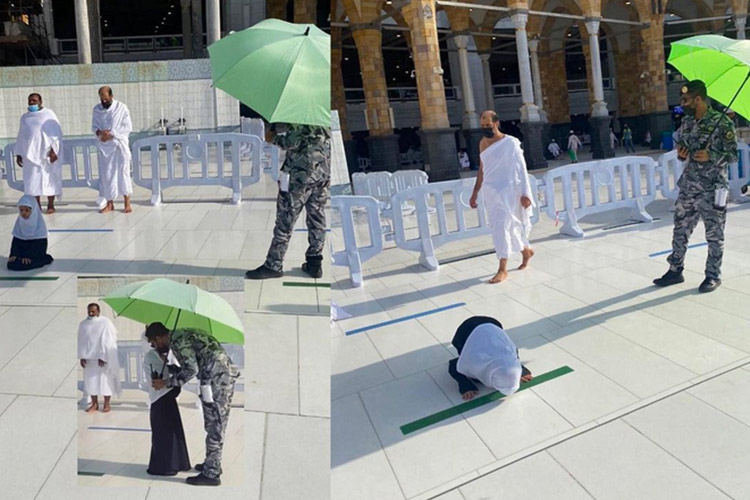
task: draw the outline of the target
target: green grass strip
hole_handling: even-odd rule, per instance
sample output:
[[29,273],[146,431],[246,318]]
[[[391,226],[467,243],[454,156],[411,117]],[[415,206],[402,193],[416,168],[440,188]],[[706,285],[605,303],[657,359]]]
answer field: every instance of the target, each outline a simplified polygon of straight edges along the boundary
[[313,287],[330,288],[332,284],[328,283],[324,283],[302,282],[283,282],[281,285],[291,287]]
[[59,277],[19,277],[1,276],[0,281],[54,281],[59,279]]
[[[404,425],[400,427],[403,435],[407,435],[439,422],[449,419],[460,414],[505,397],[502,393],[496,391],[494,392],[457,405],[429,416]],[[535,377],[531,381],[521,384],[518,392],[525,390],[558,377],[573,371],[569,366],[564,366],[559,368]]]
[[81,476],[92,476],[101,477],[105,475],[104,473],[98,472],[78,471],[78,475]]

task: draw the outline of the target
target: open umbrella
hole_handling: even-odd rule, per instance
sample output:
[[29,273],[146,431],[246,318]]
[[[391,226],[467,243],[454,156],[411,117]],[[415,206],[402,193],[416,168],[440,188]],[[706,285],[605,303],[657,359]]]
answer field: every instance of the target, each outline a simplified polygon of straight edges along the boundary
[[178,328],[195,328],[207,332],[220,342],[238,344],[244,344],[243,325],[233,307],[219,296],[205,291],[193,285],[179,283],[169,279],[159,278],[154,280],[136,282],[117,288],[103,299],[119,315],[146,324],[159,321],[171,330]]
[[231,34],[208,46],[214,86],[228,93],[263,116],[269,123],[282,122],[330,127],[330,36],[312,24],[294,24],[276,19],[267,19],[245,30]]
[[668,62],[689,80],[701,80],[705,83],[708,95],[725,106],[724,114],[730,107],[744,117],[750,119],[750,86],[746,84],[750,76],[750,40],[736,40],[717,35],[702,35],[691,37],[672,43]]

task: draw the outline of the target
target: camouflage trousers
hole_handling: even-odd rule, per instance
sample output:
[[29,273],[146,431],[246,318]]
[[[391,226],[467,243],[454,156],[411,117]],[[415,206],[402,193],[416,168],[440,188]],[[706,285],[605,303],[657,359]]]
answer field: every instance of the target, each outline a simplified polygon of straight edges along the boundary
[[223,447],[231,404],[234,392],[234,385],[236,378],[227,373],[223,373],[214,378],[211,383],[214,403],[202,402],[203,415],[206,434],[206,454],[202,472],[206,477],[216,478],[220,475],[222,454]]
[[321,181],[313,182],[293,191],[285,192],[279,192],[277,199],[277,212],[272,242],[267,255],[265,266],[276,271],[281,271],[283,267],[283,261],[293,232],[294,226],[303,208],[306,210],[306,223],[308,231],[308,248],[306,252],[307,257],[322,257],[325,242],[326,226],[325,208],[328,201],[330,190],[330,179]]
[[714,208],[714,191],[689,194],[681,191],[675,204],[674,225],[672,247],[672,252],[667,259],[671,270],[678,271],[683,268],[689,239],[699,220],[703,221],[705,228],[705,236],[708,243],[708,255],[705,270],[706,278],[720,279],[724,242],[724,232],[726,220],[726,208]]

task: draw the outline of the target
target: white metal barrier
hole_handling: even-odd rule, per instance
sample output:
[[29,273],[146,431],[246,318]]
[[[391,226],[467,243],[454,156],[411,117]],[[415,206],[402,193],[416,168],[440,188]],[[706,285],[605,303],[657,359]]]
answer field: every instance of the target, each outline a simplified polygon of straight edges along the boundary
[[[263,153],[261,158],[263,165],[263,172],[271,176],[274,181],[278,181],[280,166],[279,162],[280,156],[280,148],[272,144],[265,142],[266,133],[264,120],[241,117],[241,133],[246,134],[253,135],[260,138],[263,142]],[[249,158],[251,153],[251,149],[245,145],[241,151],[244,158]]]
[[[67,139],[63,141],[62,153],[58,155],[62,170],[62,188],[74,188],[87,187],[99,191],[99,179],[96,138],[92,138]],[[24,192],[22,168],[16,165],[15,142],[5,146],[4,155],[8,185],[13,189]]]
[[[344,244],[344,250],[336,252],[332,251],[333,265],[348,266],[350,273],[350,278],[353,285],[357,287],[361,286],[363,281],[362,264],[379,253],[383,250],[383,236],[380,222],[378,202],[375,198],[367,196],[332,196],[331,201],[331,207],[339,211],[341,220]],[[353,212],[355,208],[365,209],[368,222],[370,246],[358,247],[355,229]]]
[[[416,207],[417,227],[417,238],[408,238],[406,232],[405,216],[400,210],[393,213],[394,231],[394,239],[398,247],[406,250],[420,252],[419,263],[433,271],[440,267],[434,249],[449,242],[490,234],[490,230],[483,204],[483,197],[480,192],[477,211],[478,225],[471,227],[467,225],[467,215],[474,210],[468,204],[476,179],[463,179],[460,180],[440,182],[417,186],[395,194],[392,199],[392,205],[397,206],[410,202]],[[449,232],[445,193],[450,193],[454,209],[456,230]],[[434,208],[437,216],[438,232],[432,235],[429,217],[430,199],[434,199]]]
[[[140,390],[148,392],[152,380],[147,377],[143,365],[146,352],[144,343],[140,341],[118,341],[117,345],[120,370],[120,381],[122,390]],[[222,344],[230,358],[240,371],[244,370],[245,362],[245,354],[242,346],[234,344]],[[182,387],[198,395],[200,385],[193,379]],[[244,392],[244,383],[235,383],[235,391]],[[78,381],[77,386],[79,391],[84,392],[84,381]]]
[[[631,217],[641,222],[652,222],[652,218],[644,208],[655,199],[657,186],[656,179],[656,162],[649,157],[630,156],[619,158],[568,165],[551,170],[544,175],[545,196],[547,203],[546,210],[549,217],[565,221],[559,232],[576,237],[583,237],[584,233],[578,224],[578,218],[615,209],[631,208]],[[561,183],[562,206],[559,205],[555,197],[556,183]],[[605,189],[604,198],[600,191]],[[646,184],[644,192],[643,178]]]
[[745,202],[750,201],[747,196],[743,195],[741,191],[742,187],[750,183],[750,147],[746,144],[742,142],[738,142],[738,154],[742,164],[742,175],[740,175],[739,162],[731,164],[729,168],[729,195],[732,200],[736,202]]
[[[232,202],[236,204],[241,202],[243,187],[259,182],[261,174],[261,156],[263,145],[261,138],[252,135],[231,133],[197,134],[148,137],[137,141],[132,145],[134,174],[133,179],[136,184],[152,190],[151,205],[157,205],[161,202],[163,190],[175,186],[192,186],[215,185],[231,188],[233,192]],[[244,167],[240,151],[243,146],[249,146],[251,153],[249,172]],[[212,148],[216,162],[216,172],[208,168]],[[148,165],[143,163],[142,155],[146,149],[150,150],[150,161]],[[195,162],[200,162],[201,167],[198,172],[192,168]],[[165,149],[165,158],[161,154],[161,149]]]
[[684,166],[682,161],[677,158],[677,151],[673,150],[664,154],[659,157],[659,190],[664,197],[670,200],[676,200],[678,196],[679,190],[677,186],[677,182],[682,174]]

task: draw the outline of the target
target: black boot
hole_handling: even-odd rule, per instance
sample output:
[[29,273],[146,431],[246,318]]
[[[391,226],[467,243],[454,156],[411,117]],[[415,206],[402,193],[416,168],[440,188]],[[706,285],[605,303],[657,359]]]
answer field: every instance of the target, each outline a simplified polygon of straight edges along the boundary
[[302,264],[302,270],[306,273],[312,277],[317,279],[322,278],[322,256],[306,256],[306,262]]
[[708,293],[713,291],[721,285],[721,280],[716,278],[711,278],[707,277],[701,284],[699,288],[699,292],[704,293]]
[[658,286],[664,287],[684,282],[685,280],[681,269],[678,271],[672,271],[671,269],[660,278],[653,280],[653,283]]
[[206,476],[202,473],[196,476],[188,477],[186,480],[187,484],[193,485],[204,486],[218,486],[221,484],[221,480],[218,478],[210,478]]
[[[195,469],[200,472],[204,471],[203,470],[203,463],[199,463],[195,465]],[[219,475],[223,474],[223,468],[220,467]]]
[[253,270],[248,271],[244,274],[246,279],[255,280],[259,280],[273,278],[278,278],[283,277],[283,271],[276,271],[268,268],[265,264]]

